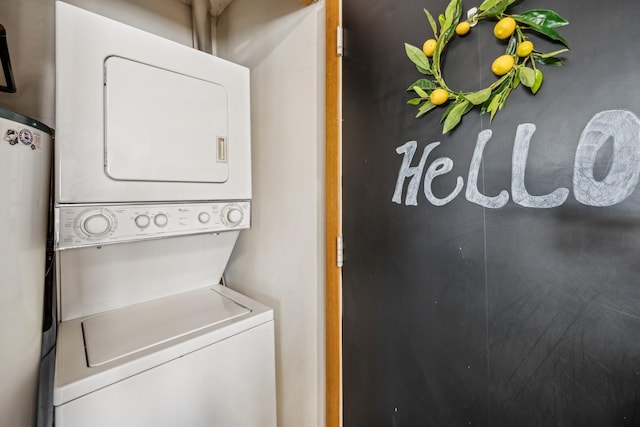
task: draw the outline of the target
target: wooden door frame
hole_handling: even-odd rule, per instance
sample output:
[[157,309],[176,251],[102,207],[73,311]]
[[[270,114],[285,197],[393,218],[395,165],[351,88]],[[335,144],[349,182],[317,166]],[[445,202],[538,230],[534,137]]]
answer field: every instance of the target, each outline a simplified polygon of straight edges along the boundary
[[337,41],[338,29],[342,27],[341,14],[341,0],[326,0],[325,6],[326,14],[326,103],[325,107],[326,119],[326,158],[325,162],[326,206],[326,303],[326,318],[325,322],[326,348],[326,427],[342,427],[342,297],[341,268],[338,264],[338,239],[342,239],[341,182],[341,120],[342,116],[341,105],[341,57],[337,51]]

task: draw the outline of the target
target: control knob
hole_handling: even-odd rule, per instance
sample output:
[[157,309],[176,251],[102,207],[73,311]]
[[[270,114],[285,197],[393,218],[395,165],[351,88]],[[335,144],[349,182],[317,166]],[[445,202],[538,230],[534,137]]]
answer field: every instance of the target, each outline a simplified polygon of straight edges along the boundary
[[145,228],[149,226],[150,224],[150,219],[148,215],[146,215],[142,214],[135,217],[135,224],[140,228]]
[[163,227],[167,225],[168,221],[168,219],[167,215],[163,214],[157,214],[156,216],[155,214],[154,221],[155,225],[159,227]]
[[200,223],[205,224],[209,222],[210,220],[210,215],[206,212],[202,212],[198,215],[198,219]]
[[241,208],[235,205],[231,205],[226,208],[223,212],[223,219],[226,224],[230,226],[236,226],[240,224],[243,218],[243,212]]
[[112,222],[110,218],[106,215],[102,213],[97,213],[89,216],[82,221],[81,226],[83,232],[89,236],[94,237],[98,237],[104,235],[110,231],[112,226]]

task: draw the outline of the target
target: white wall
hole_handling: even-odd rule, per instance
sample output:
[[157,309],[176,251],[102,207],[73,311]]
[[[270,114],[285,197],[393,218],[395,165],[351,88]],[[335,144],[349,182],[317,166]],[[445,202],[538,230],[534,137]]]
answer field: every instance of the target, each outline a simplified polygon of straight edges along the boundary
[[276,316],[276,342],[278,414],[280,427],[324,427],[324,113],[324,1],[305,8],[288,0],[257,1],[251,0],[234,0],[217,22],[217,47],[218,55],[251,67],[252,104],[253,209],[251,230],[241,233],[226,275],[229,286],[272,306]]
[[[54,88],[54,56],[54,0],[0,0],[0,22],[6,29],[12,65],[18,91],[14,94],[0,93],[0,107],[32,117],[50,126],[55,128]],[[190,7],[177,1],[169,0],[66,0],[69,3],[190,46],[192,45],[191,17]]]

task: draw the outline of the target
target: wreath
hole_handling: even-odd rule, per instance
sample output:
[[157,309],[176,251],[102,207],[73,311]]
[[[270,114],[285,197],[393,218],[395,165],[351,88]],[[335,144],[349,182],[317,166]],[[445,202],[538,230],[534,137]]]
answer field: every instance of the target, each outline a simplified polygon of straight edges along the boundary
[[[481,113],[489,113],[491,122],[497,112],[503,109],[512,90],[521,84],[529,89],[534,96],[542,86],[543,74],[536,65],[564,66],[562,59],[558,55],[568,51],[568,43],[556,30],[569,22],[553,11],[539,9],[531,10],[518,14],[507,14],[507,9],[517,0],[485,0],[479,7],[468,10],[466,21],[460,21],[462,13],[462,0],[451,0],[444,13],[438,16],[439,30],[436,21],[426,8],[424,11],[435,37],[424,42],[422,49],[405,43],[406,54],[416,66],[419,72],[432,78],[422,78],[410,85],[407,91],[416,93],[417,97],[409,100],[407,103],[418,107],[417,119],[439,106],[448,104],[441,120],[444,134],[455,128],[460,122],[463,116],[477,106],[481,108]],[[472,92],[457,92],[449,88],[442,74],[441,63],[446,46],[456,35],[464,36],[482,19],[498,20],[494,28],[494,34],[498,39],[507,41],[505,53],[494,60],[491,69],[498,79],[486,88]],[[543,53],[536,50],[532,42],[526,37],[526,32],[534,32],[556,43],[562,44],[566,47],[553,52]]]

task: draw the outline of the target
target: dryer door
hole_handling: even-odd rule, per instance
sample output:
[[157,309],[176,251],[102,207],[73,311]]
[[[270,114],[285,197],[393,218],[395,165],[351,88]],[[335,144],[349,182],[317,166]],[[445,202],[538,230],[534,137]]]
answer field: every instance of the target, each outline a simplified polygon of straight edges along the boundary
[[104,105],[105,117],[105,170],[107,175],[115,180],[136,181],[192,182],[221,183],[228,179],[227,137],[228,133],[228,103],[226,90],[218,84],[116,56],[105,59]]

